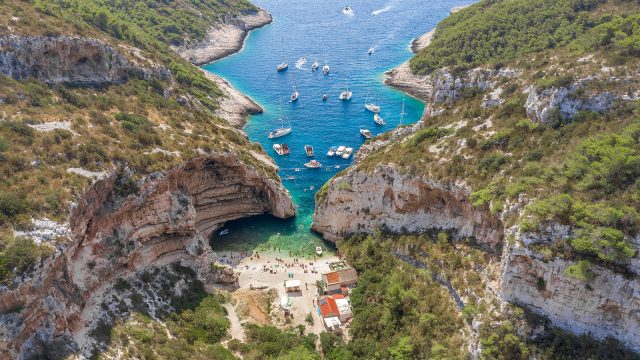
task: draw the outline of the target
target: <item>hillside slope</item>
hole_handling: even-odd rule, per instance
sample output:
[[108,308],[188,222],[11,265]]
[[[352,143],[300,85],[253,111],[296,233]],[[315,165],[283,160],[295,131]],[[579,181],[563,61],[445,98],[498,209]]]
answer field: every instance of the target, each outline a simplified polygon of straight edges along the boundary
[[[640,205],[635,195],[640,177],[638,162],[639,91],[640,9],[636,1],[535,1],[482,1],[455,14],[438,25],[432,43],[416,55],[409,64],[390,72],[387,82],[423,99],[428,105],[423,119],[417,125],[379,136],[365,144],[354,167],[336,176],[317,193],[313,227],[334,242],[352,244],[351,235],[364,233],[382,241],[397,241],[397,245],[385,245],[402,252],[406,245],[400,234],[447,234],[453,251],[468,255],[465,245],[485,251],[487,258],[472,265],[487,275],[469,287],[469,275],[453,272],[446,275],[468,305],[459,315],[470,320],[465,341],[473,357],[499,358],[518,349],[515,358],[556,358],[537,347],[542,344],[567,342],[553,329],[540,333],[530,316],[510,310],[512,303],[560,328],[579,334],[589,334],[598,339],[612,338],[639,352],[640,322],[636,309],[640,303],[640,268],[637,217]],[[595,356],[577,343],[560,354],[574,358]],[[437,255],[425,250],[412,255],[423,260]],[[430,248],[412,239],[412,246]]]
[[[149,269],[182,262],[191,272],[178,271],[178,278],[188,275],[202,284],[235,279],[225,268],[219,268],[206,239],[226,221],[264,213],[286,218],[296,214],[288,192],[281,186],[276,167],[259,145],[251,143],[242,132],[218,115],[241,117],[260,108],[245,98],[247,105],[235,104],[229,87],[221,89],[199,69],[175,54],[174,47],[203,42],[210,27],[219,25],[224,19],[258,10],[247,1],[133,1],[63,0],[29,2],[6,0],[0,6],[0,81],[0,255],[0,358],[26,358],[79,353],[89,357],[105,345],[90,335],[125,314],[127,306],[121,304],[117,313],[99,306],[119,278],[136,277]],[[158,304],[171,310],[167,297]]]

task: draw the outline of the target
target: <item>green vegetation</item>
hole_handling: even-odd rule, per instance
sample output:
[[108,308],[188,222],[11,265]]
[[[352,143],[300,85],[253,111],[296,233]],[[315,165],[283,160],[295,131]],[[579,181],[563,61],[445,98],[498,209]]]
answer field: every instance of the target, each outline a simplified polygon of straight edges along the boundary
[[[484,0],[447,18],[439,23],[431,45],[425,48],[412,59],[410,64],[413,72],[420,74],[429,73],[442,67],[449,66],[462,69],[489,63],[500,64],[527,54],[564,46],[575,42],[574,48],[588,51],[604,49],[620,56],[636,56],[640,50],[638,43],[638,15],[620,16],[607,13],[600,16],[592,14],[599,6],[604,7],[607,1],[603,0]],[[633,13],[634,0],[621,0],[615,2],[623,9]]]
[[9,235],[2,236],[0,233],[0,285],[9,285],[14,278],[36,265],[36,263],[42,259],[50,256],[55,252],[51,246],[43,244],[37,244],[32,240],[19,237],[15,238]]
[[246,340],[243,344],[236,340],[231,340],[228,345],[230,350],[242,354],[242,358],[246,360],[259,360],[263,359],[286,360],[293,359],[308,360],[320,360],[321,356],[315,352],[315,344],[317,340],[317,336],[313,334],[303,335],[294,329],[282,330],[270,325],[261,326],[253,324],[248,324],[245,326]]

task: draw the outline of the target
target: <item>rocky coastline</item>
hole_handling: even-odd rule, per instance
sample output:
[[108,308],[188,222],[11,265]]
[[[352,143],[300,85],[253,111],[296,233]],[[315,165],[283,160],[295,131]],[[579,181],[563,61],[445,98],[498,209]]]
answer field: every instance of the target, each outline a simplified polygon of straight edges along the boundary
[[238,15],[226,17],[222,19],[222,23],[214,26],[209,30],[204,40],[197,44],[193,45],[189,45],[174,49],[179,55],[197,66],[203,65],[222,58],[237,52],[243,47],[244,42],[250,31],[272,23],[272,17],[266,10],[260,9],[261,10],[242,13]]

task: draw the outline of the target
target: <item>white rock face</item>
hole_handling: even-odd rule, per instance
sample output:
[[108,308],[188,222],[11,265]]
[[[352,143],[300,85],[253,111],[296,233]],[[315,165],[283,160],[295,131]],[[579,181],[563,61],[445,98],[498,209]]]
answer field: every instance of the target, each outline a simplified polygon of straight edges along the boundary
[[565,269],[575,263],[557,258],[550,261],[543,261],[543,257],[528,249],[516,246],[505,250],[502,261],[501,294],[504,300],[525,306],[536,313],[548,317],[554,325],[578,334],[588,333],[597,338],[614,337],[636,351],[640,351],[640,283],[636,277],[628,279],[607,269],[594,266],[593,271],[597,276],[588,284],[578,279],[564,275]]
[[313,223],[313,229],[323,234],[324,238],[332,242],[346,235],[362,233],[372,233],[378,229],[398,233],[418,233],[433,229],[454,230],[461,236],[475,237],[482,246],[488,248],[495,248],[501,242],[502,228],[500,220],[484,209],[475,209],[467,200],[468,193],[465,188],[454,186],[445,186],[421,178],[403,174],[394,167],[389,165],[377,167],[371,175],[353,168],[345,175],[331,180],[326,197],[317,202]]
[[[512,78],[519,75],[521,71],[507,68],[498,70],[477,68],[464,72],[459,76],[455,76],[446,67],[434,72],[432,76],[433,88],[432,100],[436,103],[452,104],[461,97],[465,89],[476,88],[482,91],[495,87],[495,82],[499,77]],[[498,99],[502,91],[495,95]]]

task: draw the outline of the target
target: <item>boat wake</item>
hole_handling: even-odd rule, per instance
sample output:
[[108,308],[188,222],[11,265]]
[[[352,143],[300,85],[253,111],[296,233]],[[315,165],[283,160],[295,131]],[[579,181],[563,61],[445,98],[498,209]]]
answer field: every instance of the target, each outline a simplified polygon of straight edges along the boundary
[[343,13],[348,16],[354,16],[354,13],[352,9],[343,9]]
[[376,10],[371,13],[374,17],[375,16],[385,13],[389,11],[394,7],[392,6],[385,6],[384,8]]

